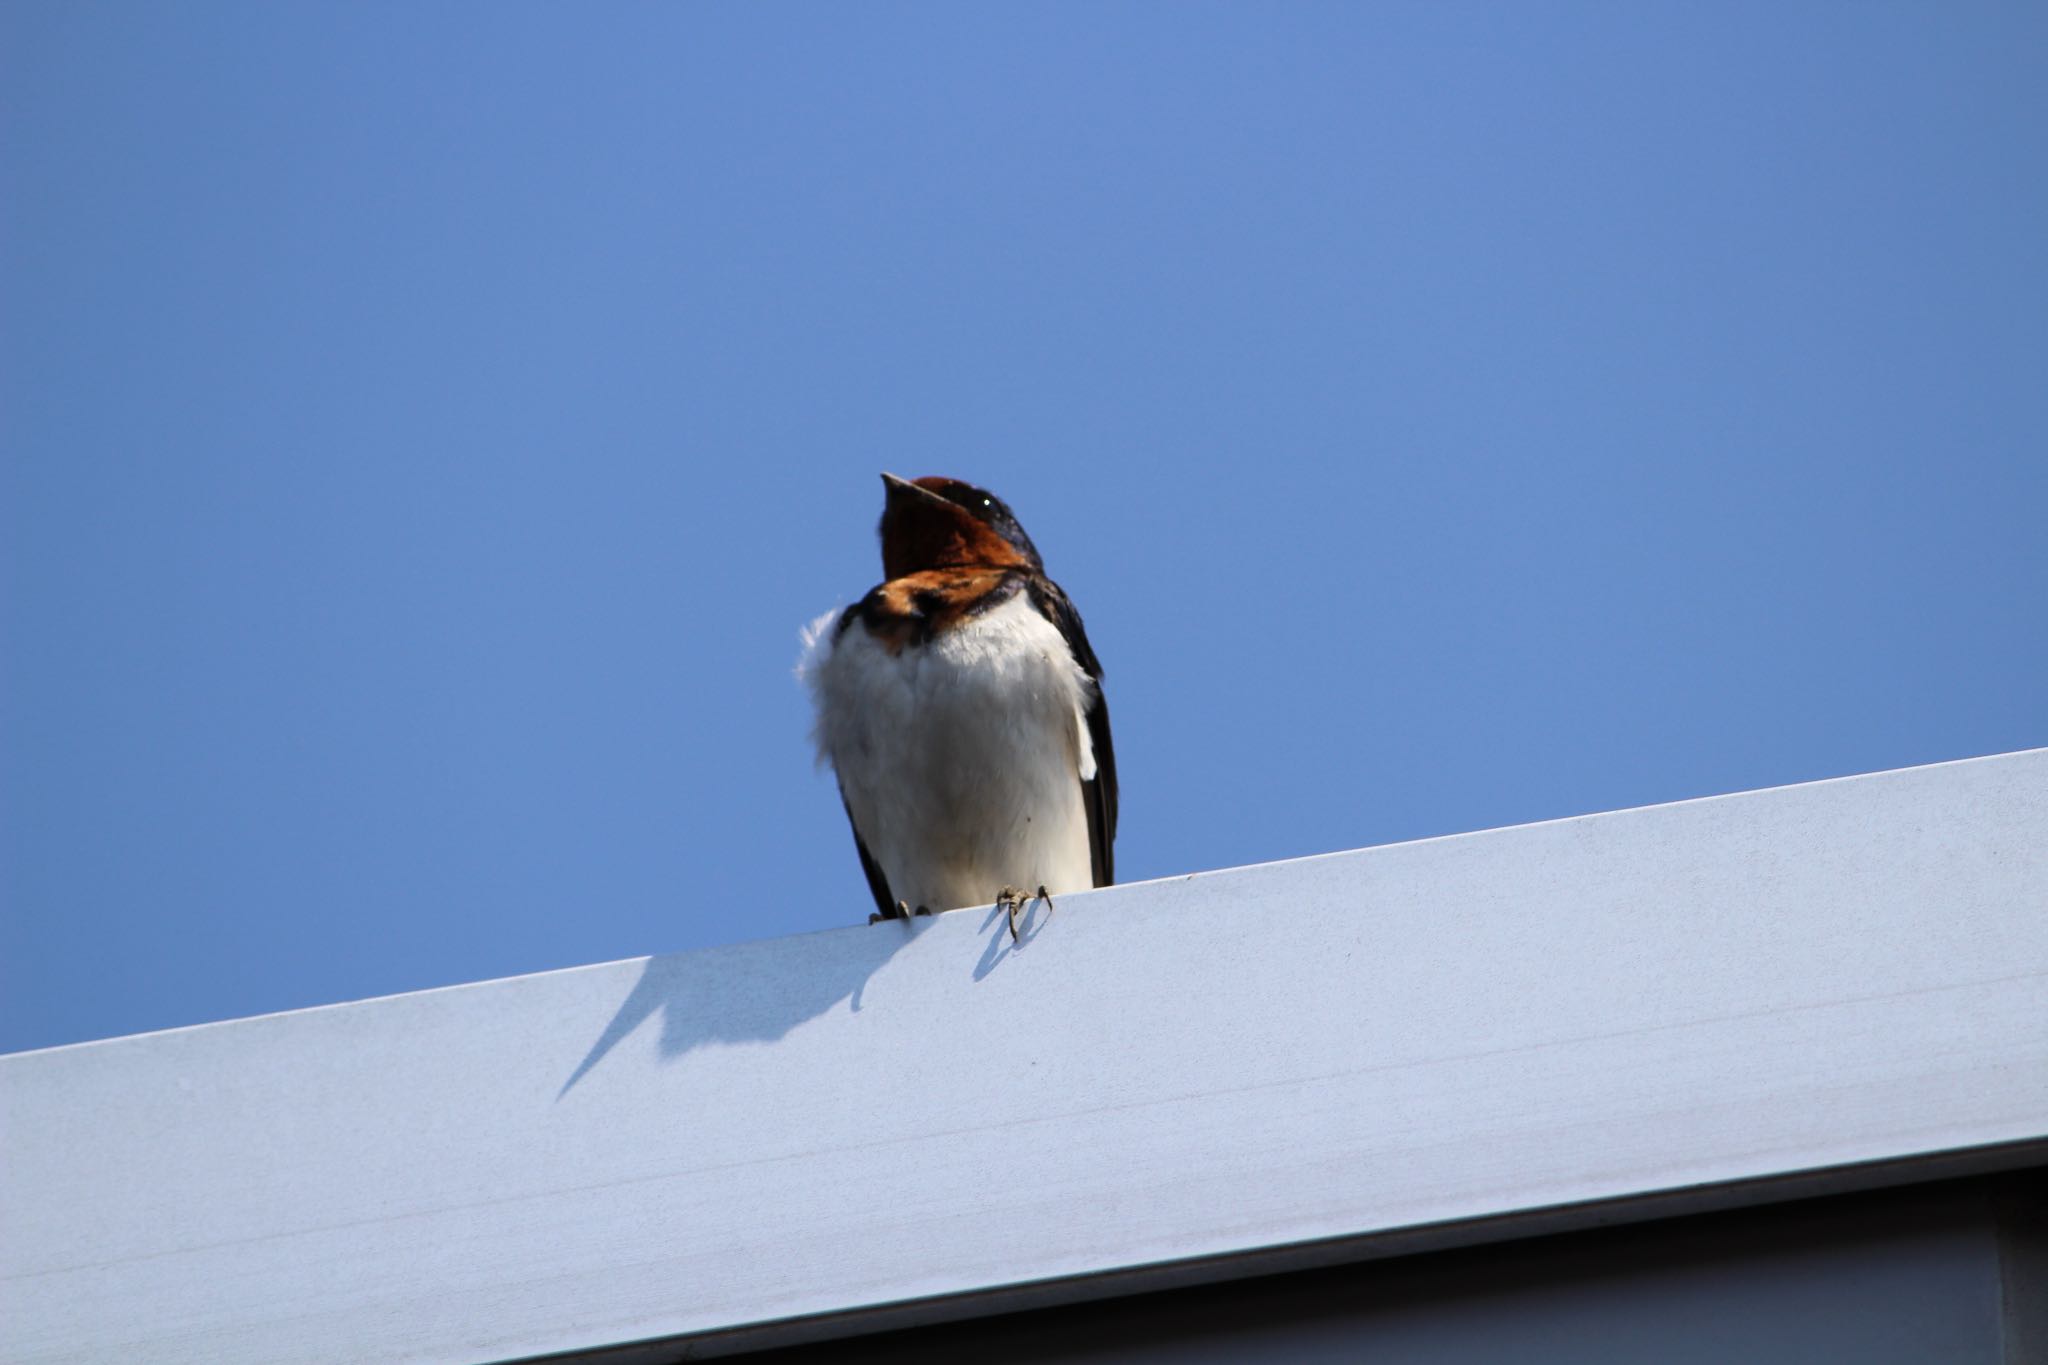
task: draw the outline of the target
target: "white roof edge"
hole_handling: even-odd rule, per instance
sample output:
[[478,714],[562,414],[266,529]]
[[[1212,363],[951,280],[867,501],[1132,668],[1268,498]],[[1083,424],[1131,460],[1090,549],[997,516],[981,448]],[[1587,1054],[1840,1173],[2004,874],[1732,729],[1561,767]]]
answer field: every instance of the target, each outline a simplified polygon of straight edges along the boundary
[[[1119,883],[1119,888],[1173,884],[1194,879],[1349,857],[1378,850],[1411,847],[1640,813],[1816,787],[1886,778],[1897,774],[1940,769],[2048,752],[2046,747],[1946,760],[1905,768],[1839,775],[1767,787],[1681,798],[1637,807],[1575,813],[1502,826],[1457,831],[1382,844],[1206,869]],[[123,1043],[136,1039],[195,1030],[237,1026],[253,1021],[348,1008],[438,992],[467,991],[566,972],[602,970],[648,962],[649,955],[638,956],[441,985],[181,1025],[0,1054],[0,1062],[9,1057]],[[839,925],[766,939],[738,939],[717,948],[845,932],[852,925]]]
[[975,912],[643,959],[0,1057],[0,1361],[489,1361],[687,1341],[697,1353],[1618,1221],[2041,1163],[2048,1131],[2048,749],[1147,882],[1062,899],[1013,949],[996,918]]
[[1143,885],[1184,880],[1191,876],[1206,876],[1346,857],[1377,850],[1431,845],[1525,830],[1626,817],[1647,813],[1824,787],[1883,780],[1910,773],[1922,773],[2031,756],[2048,756],[2048,745],[2036,748],[1957,758],[1900,768],[1838,775],[1751,789],[1712,793],[1631,807],[1581,812],[1506,825],[1455,831],[1388,843],[1178,874],[1123,885]]

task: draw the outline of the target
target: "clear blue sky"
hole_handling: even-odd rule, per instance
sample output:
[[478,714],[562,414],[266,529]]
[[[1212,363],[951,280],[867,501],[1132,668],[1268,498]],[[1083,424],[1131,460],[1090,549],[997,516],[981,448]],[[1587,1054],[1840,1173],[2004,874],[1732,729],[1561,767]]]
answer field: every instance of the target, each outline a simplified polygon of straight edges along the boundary
[[799,625],[877,578],[878,469],[969,477],[1009,499],[1083,612],[1107,669],[1125,797],[1118,870],[1137,879],[2041,745],[2048,722],[2048,9],[2023,5],[691,6],[62,4],[0,10],[0,912],[0,1049],[11,1050],[863,921],[870,905],[830,779],[811,768],[806,700],[791,677]]

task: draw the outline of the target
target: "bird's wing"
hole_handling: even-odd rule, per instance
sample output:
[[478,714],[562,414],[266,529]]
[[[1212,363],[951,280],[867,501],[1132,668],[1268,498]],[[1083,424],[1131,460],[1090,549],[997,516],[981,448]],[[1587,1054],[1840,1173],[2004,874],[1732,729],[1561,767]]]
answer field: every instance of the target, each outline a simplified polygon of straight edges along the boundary
[[[895,903],[882,870],[870,852],[852,815],[842,781],[840,788],[842,802],[855,843],[862,869],[880,912],[885,918],[895,914]],[[881,591],[878,587],[861,601],[845,607],[828,633],[821,630],[822,620],[812,628],[816,635],[817,656],[806,661],[805,668],[815,690],[817,671],[824,657],[828,656],[848,627],[863,612],[863,607]]]
[[882,870],[869,851],[853,819],[842,788],[842,805],[847,811],[849,826],[852,830],[861,866],[881,915],[886,918],[896,916],[895,899],[891,893]]
[[1083,782],[1083,799],[1089,827],[1093,881],[1097,888],[1114,884],[1113,846],[1118,818],[1118,785],[1107,703],[1101,686],[1102,668],[1087,639],[1080,614],[1066,594],[1050,580],[1038,574],[1031,580],[1031,601],[1060,632],[1077,662],[1094,685],[1094,696],[1085,714],[1097,773],[1094,778]]

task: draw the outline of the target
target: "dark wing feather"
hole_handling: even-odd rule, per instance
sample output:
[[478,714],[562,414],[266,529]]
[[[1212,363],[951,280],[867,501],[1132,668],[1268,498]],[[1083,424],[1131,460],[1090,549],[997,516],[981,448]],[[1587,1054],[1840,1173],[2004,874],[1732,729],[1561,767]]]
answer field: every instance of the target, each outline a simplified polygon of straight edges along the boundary
[[1080,614],[1063,590],[1042,575],[1034,575],[1030,582],[1030,598],[1039,611],[1057,627],[1080,666],[1095,685],[1095,697],[1086,714],[1096,766],[1096,778],[1082,783],[1084,804],[1089,826],[1094,886],[1102,887],[1114,884],[1113,847],[1118,818],[1118,785],[1107,703],[1101,686],[1102,668],[1087,639]]
[[846,804],[842,789],[842,806],[846,809],[850,828],[852,829],[861,866],[881,915],[886,919],[896,916],[895,902],[882,871],[868,850]]
[[[895,916],[895,899],[891,894],[883,872],[868,850],[846,802],[842,786],[842,807],[846,812],[850,829],[853,834],[862,869],[881,915],[886,918]],[[839,637],[861,612],[864,604],[879,592],[878,588],[871,591],[863,601],[847,607],[841,614],[835,626],[833,637],[835,645]]]

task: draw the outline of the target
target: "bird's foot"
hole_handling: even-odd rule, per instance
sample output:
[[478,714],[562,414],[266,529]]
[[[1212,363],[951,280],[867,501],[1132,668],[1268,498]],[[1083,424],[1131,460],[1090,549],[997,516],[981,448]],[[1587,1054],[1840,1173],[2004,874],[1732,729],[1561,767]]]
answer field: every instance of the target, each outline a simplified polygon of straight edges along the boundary
[[1009,931],[1014,944],[1020,942],[1019,918],[1021,910],[1032,900],[1043,900],[1049,913],[1053,908],[1053,902],[1046,887],[1040,884],[1034,896],[1029,896],[1013,887],[1005,886],[997,897],[996,906],[1006,911]]
[[904,901],[898,900],[890,912],[877,911],[870,914],[868,923],[872,925],[887,920],[902,920],[907,923],[913,914],[922,915],[930,914],[927,908],[921,905],[914,910]]

